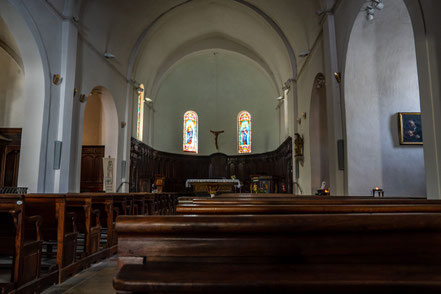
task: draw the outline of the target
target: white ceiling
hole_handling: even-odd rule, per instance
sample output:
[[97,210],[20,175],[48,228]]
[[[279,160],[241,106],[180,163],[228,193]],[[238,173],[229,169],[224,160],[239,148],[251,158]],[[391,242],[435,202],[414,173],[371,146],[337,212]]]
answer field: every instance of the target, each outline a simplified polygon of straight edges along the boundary
[[[78,16],[80,20],[80,32],[100,52],[110,52],[117,56],[113,63],[123,73],[127,73],[139,81],[147,85],[148,93],[152,94],[165,73],[181,58],[196,51],[216,48],[233,51],[245,55],[259,64],[278,85],[297,74],[293,70],[299,71],[304,60],[297,55],[311,48],[321,29],[320,20],[315,11],[320,9],[320,0],[132,0],[128,1],[118,0],[90,0],[78,2]],[[63,9],[56,0],[49,0],[59,10]]]

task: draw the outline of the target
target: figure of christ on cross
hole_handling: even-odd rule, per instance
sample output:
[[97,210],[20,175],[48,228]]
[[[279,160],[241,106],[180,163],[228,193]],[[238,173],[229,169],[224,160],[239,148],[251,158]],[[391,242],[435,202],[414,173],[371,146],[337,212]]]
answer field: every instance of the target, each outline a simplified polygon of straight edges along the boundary
[[222,131],[214,131],[210,130],[210,132],[214,134],[215,138],[215,145],[217,150],[219,150],[218,143],[218,138],[219,134],[224,133],[223,129]]

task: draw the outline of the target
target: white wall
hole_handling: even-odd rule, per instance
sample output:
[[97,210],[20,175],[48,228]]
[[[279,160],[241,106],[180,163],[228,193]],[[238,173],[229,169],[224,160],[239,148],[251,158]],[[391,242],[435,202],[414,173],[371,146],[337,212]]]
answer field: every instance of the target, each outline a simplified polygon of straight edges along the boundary
[[406,6],[402,0],[384,0],[385,9],[377,12],[373,21],[367,22],[365,12],[360,12],[354,24],[349,43],[346,62],[345,81],[345,110],[347,138],[347,171],[349,195],[369,195],[375,186],[384,187],[386,196],[422,196],[426,195],[425,182],[424,155],[423,146],[403,146],[399,144],[398,121],[397,112],[420,112],[418,79],[413,32],[411,21]]
[[24,74],[22,70],[10,55],[0,47],[0,69],[1,67],[0,76],[0,127],[9,128],[23,128],[24,98]]
[[157,97],[152,97],[154,101],[154,132],[153,147],[159,150],[176,153],[182,153],[182,139],[183,117],[186,110],[195,110],[199,117],[199,154],[206,155],[217,152],[214,143],[214,137],[210,130],[216,131],[225,130],[223,134],[219,135],[219,152],[233,155],[237,153],[236,135],[237,131],[236,121],[237,115],[241,110],[248,110],[252,116],[252,153],[261,153],[276,149],[279,144],[279,134],[277,102],[277,92],[267,74],[254,62],[247,58],[237,54],[221,50],[210,50],[191,55],[180,61],[167,75],[160,87]]
[[46,81],[48,65],[41,55],[43,48],[42,40],[35,37],[36,26],[27,22],[29,19],[23,16],[24,11],[22,5],[13,1],[16,6],[11,5],[9,1],[0,0],[0,17],[4,20],[15,40],[19,49],[19,54],[22,59],[24,68],[24,102],[25,106],[22,111],[25,119],[22,124],[22,135],[18,181],[18,186],[27,187],[29,192],[36,192],[41,188],[44,180],[46,151],[45,146],[45,131],[44,127],[48,117],[46,112],[45,105],[49,95]]
[[[304,161],[299,167],[299,177],[298,181],[304,195],[309,195],[313,194],[311,180],[311,170],[312,158],[319,155],[314,153],[311,147],[312,142],[310,136],[310,127],[311,103],[314,81],[317,74],[324,71],[323,43],[321,39],[315,48],[308,57],[308,61],[306,62],[298,79],[298,86],[297,88],[299,100],[298,114],[296,116],[301,117],[301,113],[305,112],[307,117],[306,120],[302,118],[301,122],[298,126],[298,131],[304,138]],[[299,122],[295,121],[293,122],[296,124]]]

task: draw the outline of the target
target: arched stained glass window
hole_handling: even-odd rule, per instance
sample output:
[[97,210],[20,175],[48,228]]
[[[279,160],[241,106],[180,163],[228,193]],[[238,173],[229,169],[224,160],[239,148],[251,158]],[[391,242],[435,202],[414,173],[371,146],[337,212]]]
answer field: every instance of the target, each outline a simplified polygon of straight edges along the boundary
[[241,153],[251,153],[251,114],[246,111],[241,111],[238,115],[237,120],[238,152]]
[[183,151],[186,152],[198,153],[198,116],[196,112],[192,111],[187,111],[184,115],[183,138]]
[[142,83],[139,87],[138,92],[138,98],[137,117],[137,133],[136,135],[138,140],[142,141],[143,131],[143,127],[144,107],[144,86]]

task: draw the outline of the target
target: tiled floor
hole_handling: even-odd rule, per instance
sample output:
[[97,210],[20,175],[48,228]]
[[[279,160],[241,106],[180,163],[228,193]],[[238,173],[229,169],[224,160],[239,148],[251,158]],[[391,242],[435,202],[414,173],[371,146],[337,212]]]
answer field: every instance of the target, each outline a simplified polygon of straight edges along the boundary
[[112,279],[117,273],[117,257],[115,256],[102,262],[94,265],[90,268],[78,274],[59,285],[56,285],[46,290],[41,294],[59,294],[63,293],[68,294],[104,294],[115,293],[112,284]]

